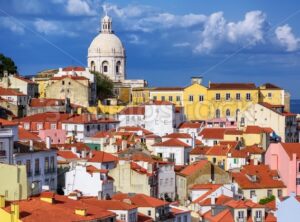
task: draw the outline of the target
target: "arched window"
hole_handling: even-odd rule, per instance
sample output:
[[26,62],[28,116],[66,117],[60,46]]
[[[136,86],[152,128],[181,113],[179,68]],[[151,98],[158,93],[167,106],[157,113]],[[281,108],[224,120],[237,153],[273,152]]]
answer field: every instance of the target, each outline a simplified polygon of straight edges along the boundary
[[230,110],[228,108],[226,111],[226,117],[230,117]]
[[105,60],[102,64],[102,71],[103,73],[107,73],[108,71],[108,62],[106,61]]
[[92,71],[95,71],[95,62],[93,61],[91,61],[90,68]]
[[121,63],[119,60],[116,64],[116,74],[120,74]]
[[215,112],[215,116],[216,118],[220,118],[220,110],[218,108]]

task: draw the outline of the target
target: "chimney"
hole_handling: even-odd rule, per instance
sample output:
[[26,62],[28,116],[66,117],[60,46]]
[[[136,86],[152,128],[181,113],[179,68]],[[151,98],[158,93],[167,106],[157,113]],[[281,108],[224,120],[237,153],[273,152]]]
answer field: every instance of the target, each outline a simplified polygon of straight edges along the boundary
[[34,150],[33,145],[33,140],[31,140],[30,139],[29,144],[30,151],[33,151]]
[[102,200],[102,191],[98,191],[97,199],[100,200]]
[[72,153],[76,154],[77,152],[77,148],[74,146],[72,146],[71,149]]
[[46,148],[49,149],[51,148],[51,139],[48,135],[46,138]]
[[82,150],[81,153],[81,158],[86,158],[86,152],[87,154],[86,150]]
[[125,150],[127,147],[127,141],[126,140],[122,140],[121,147],[122,150]]
[[13,203],[12,202],[11,207],[12,221],[14,222],[18,222],[19,220],[20,211],[19,206],[17,203]]
[[215,196],[213,195],[211,195],[211,205],[215,205],[216,204],[215,201]]
[[195,77],[191,77],[191,84],[197,84],[201,85],[202,83],[203,77],[201,76],[197,76]]
[[89,158],[92,158],[93,156],[93,154],[91,150],[89,153]]

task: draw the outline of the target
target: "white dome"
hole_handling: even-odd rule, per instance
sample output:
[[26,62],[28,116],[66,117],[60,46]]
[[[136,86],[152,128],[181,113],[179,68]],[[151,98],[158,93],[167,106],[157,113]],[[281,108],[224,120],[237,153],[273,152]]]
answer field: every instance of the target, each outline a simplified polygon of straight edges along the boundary
[[100,55],[104,55],[108,56],[110,55],[121,56],[125,56],[124,49],[123,45],[121,41],[115,34],[111,33],[99,33],[93,40],[90,45],[89,49],[89,53],[94,54]]

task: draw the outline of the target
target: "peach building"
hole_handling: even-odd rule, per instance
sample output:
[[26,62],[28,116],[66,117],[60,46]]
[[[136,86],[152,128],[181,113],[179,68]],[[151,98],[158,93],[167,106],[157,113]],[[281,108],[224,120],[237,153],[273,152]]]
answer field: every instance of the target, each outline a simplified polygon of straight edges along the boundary
[[284,182],[287,187],[288,193],[294,192],[296,195],[300,195],[300,143],[271,143],[266,153],[265,158],[265,162],[269,165],[272,170],[277,170],[280,176],[282,181]]

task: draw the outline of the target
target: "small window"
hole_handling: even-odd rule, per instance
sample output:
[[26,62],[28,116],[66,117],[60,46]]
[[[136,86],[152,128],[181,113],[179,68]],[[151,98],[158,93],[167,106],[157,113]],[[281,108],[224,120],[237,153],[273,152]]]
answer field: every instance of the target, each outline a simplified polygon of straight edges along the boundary
[[153,100],[156,101],[157,100],[157,96],[153,96]]
[[226,93],[226,100],[230,100],[230,93]]
[[226,117],[230,117],[230,113],[231,114],[229,109],[227,109],[226,112]]
[[236,100],[241,100],[241,95],[242,94],[238,93],[236,95]]
[[148,216],[151,216],[151,210],[148,210]]
[[216,93],[215,98],[217,99],[215,100],[220,100],[221,98],[221,97],[220,93]]
[[277,194],[278,192],[278,197],[282,197],[282,190],[280,189],[278,189]]
[[251,100],[251,95],[252,94],[248,93],[246,95],[246,100],[249,101]]
[[194,101],[193,95],[189,95],[189,101],[192,102],[193,102],[193,99]]
[[272,190],[267,190],[267,196],[270,197],[274,194],[273,193]]
[[71,85],[71,82],[68,82],[69,85]]
[[162,96],[161,99],[161,101],[165,101],[165,96]]
[[173,101],[173,97],[171,96],[169,96],[169,101]]
[[65,83],[65,81],[62,81],[62,85],[66,84]]
[[256,218],[262,218],[262,211],[261,210],[257,210],[255,214]]
[[221,110],[217,109],[215,115],[216,118],[220,118],[220,111]]
[[178,103],[181,99],[181,97],[180,96],[176,96],[176,100]]
[[244,211],[238,211],[238,217],[239,219],[244,218]]
[[268,97],[271,98],[272,98],[272,93],[268,93]]
[[108,66],[104,65],[106,66],[103,66],[103,71],[104,73],[108,72]]
[[250,193],[250,198],[254,197],[256,195],[255,190],[251,190]]
[[203,95],[199,95],[199,100],[200,102],[204,101],[204,96]]

